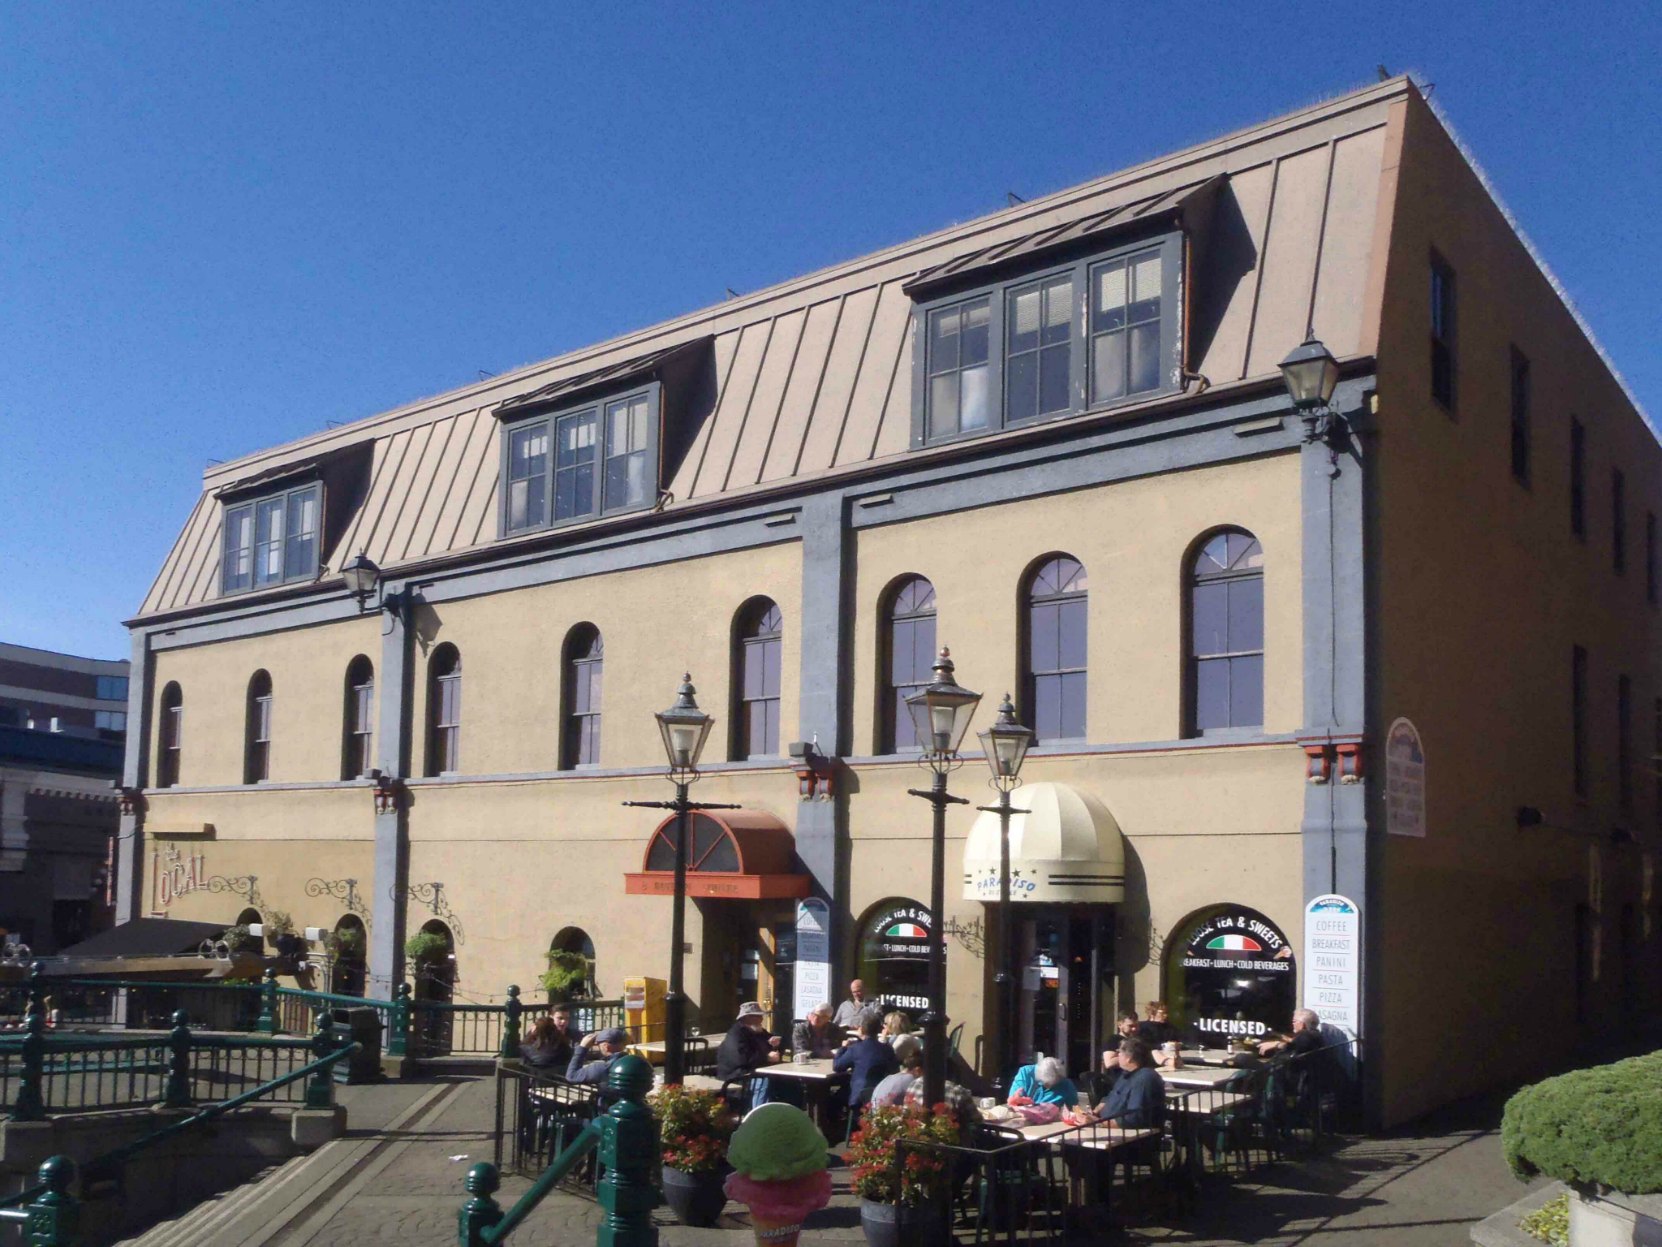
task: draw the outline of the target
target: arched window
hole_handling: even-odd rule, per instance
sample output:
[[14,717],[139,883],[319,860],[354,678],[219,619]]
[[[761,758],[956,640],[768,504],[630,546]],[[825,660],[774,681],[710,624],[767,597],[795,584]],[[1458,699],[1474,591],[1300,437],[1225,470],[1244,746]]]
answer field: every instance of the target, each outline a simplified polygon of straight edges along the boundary
[[603,657],[603,642],[600,632],[591,624],[586,623],[575,626],[568,635],[564,646],[565,706],[561,765],[565,768],[596,764],[600,761]]
[[1189,716],[1192,735],[1225,729],[1259,726],[1263,721],[1264,640],[1263,555],[1258,539],[1241,529],[1219,531],[1203,540],[1190,568],[1189,631]]
[[428,699],[429,736],[426,774],[434,776],[458,771],[461,716],[461,684],[462,666],[459,652],[455,646],[448,643],[437,647],[430,661]]
[[884,649],[881,707],[880,747],[885,753],[918,748],[915,729],[904,699],[931,682],[936,646],[935,590],[929,580],[916,575],[903,578],[888,593],[882,637]]
[[244,783],[252,784],[268,780],[270,775],[270,752],[272,705],[272,681],[268,673],[260,669],[250,680],[247,692]]
[[159,746],[156,767],[156,785],[161,788],[176,786],[179,782],[180,770],[180,752],[182,740],[182,691],[178,682],[170,682],[163,690],[160,705],[158,732]]
[[374,709],[374,678],[373,665],[367,656],[359,655],[352,660],[346,671],[344,691],[343,746],[342,780],[349,780],[368,775],[374,764],[373,739]]
[[333,993],[363,997],[365,988],[367,948],[367,931],[361,918],[353,913],[342,916],[335,926],[330,943],[330,951],[333,957],[330,976],[330,989]]
[[1083,739],[1086,734],[1087,647],[1087,577],[1081,562],[1059,553],[1043,559],[1028,576],[1026,595],[1025,706],[1037,743]]
[[782,614],[770,599],[759,598],[746,605],[739,616],[735,662],[738,677],[735,681],[736,703],[733,719],[735,727],[734,759],[777,755],[779,751],[779,731],[782,637]]

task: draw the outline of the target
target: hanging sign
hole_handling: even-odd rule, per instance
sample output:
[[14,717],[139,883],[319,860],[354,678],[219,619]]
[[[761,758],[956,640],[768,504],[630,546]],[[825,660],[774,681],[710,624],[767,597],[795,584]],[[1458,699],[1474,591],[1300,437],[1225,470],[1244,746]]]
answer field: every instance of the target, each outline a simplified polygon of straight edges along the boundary
[[1352,1037],[1359,1035],[1359,991],[1361,956],[1361,931],[1358,905],[1344,896],[1330,894],[1314,898],[1305,909],[1303,1006],[1317,1012],[1324,1026],[1337,1027]]
[[1425,758],[1421,739],[1414,725],[1407,718],[1398,718],[1391,724],[1386,741],[1386,829],[1389,834],[1423,838],[1425,834]]
[[1261,913],[1244,907],[1228,906],[1199,921],[1178,951],[1186,1019],[1207,1040],[1260,1036],[1288,1027],[1295,993],[1296,968],[1293,949],[1279,928]]
[[813,1007],[832,1000],[830,953],[830,917],[828,904],[817,896],[798,900],[796,913],[793,1018],[806,1018]]
[[863,958],[870,960],[928,960],[932,920],[927,908],[912,902],[903,902],[884,908],[868,922],[862,948]]

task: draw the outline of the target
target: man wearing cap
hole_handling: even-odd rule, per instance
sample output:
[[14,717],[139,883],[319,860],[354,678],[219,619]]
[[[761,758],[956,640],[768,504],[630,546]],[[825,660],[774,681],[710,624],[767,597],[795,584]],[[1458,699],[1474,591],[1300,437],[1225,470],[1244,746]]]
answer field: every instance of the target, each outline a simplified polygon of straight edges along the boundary
[[603,1085],[614,1061],[625,1053],[628,1035],[622,1028],[609,1028],[583,1036],[573,1053],[566,1071],[566,1081],[578,1084]]

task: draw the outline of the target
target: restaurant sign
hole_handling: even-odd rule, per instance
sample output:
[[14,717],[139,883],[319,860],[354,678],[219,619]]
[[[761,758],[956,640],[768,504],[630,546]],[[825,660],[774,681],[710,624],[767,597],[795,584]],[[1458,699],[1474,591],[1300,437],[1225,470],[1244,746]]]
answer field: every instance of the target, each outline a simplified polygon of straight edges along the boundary
[[1407,718],[1398,718],[1392,724],[1386,738],[1386,775],[1385,779],[1386,829],[1389,834],[1422,838],[1426,835],[1425,812],[1426,761],[1422,742],[1415,726]]
[[163,844],[152,854],[152,911],[165,911],[177,898],[208,887],[204,853],[184,854],[175,845]]
[[828,904],[819,897],[808,897],[797,901],[795,929],[795,955],[793,1018],[806,1018],[815,1006],[832,998],[830,955],[830,917]]
[[1286,1027],[1294,999],[1296,971],[1293,948],[1276,925],[1254,910],[1230,905],[1200,919],[1177,950],[1177,966],[1186,1022],[1208,1038],[1261,1036]]
[[928,960],[932,922],[928,909],[913,902],[902,902],[883,908],[868,921],[862,949],[863,958],[869,960]]
[[1333,894],[1316,897],[1306,905],[1304,951],[1304,1006],[1317,1012],[1323,1024],[1337,1027],[1353,1037],[1359,1034],[1359,989],[1361,950],[1360,908],[1347,897]]

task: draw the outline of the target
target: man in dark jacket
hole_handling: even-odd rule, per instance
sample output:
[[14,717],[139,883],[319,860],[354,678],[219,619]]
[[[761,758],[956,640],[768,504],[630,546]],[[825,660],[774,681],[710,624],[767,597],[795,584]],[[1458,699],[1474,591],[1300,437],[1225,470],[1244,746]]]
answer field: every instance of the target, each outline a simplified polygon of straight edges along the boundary
[[[1095,1120],[1130,1130],[1159,1129],[1164,1122],[1165,1108],[1164,1081],[1154,1067],[1151,1049],[1139,1035],[1122,1038],[1117,1054],[1121,1075],[1107,1096],[1094,1112]],[[1091,1120],[1088,1116],[1081,1115],[1081,1120]]]
[[841,1049],[833,1059],[833,1071],[851,1074],[849,1101],[851,1111],[855,1111],[866,1104],[877,1084],[884,1078],[898,1071],[899,1065],[892,1047],[879,1039],[883,1024],[881,1018],[866,1014],[860,1024],[861,1038]]
[[716,1077],[724,1081],[748,1074],[763,1065],[777,1063],[780,1059],[780,1039],[769,1035],[765,1026],[765,1012],[758,1002],[746,1002],[740,1006],[737,1018],[718,1047],[716,1059]]
[[577,1084],[604,1085],[612,1064],[626,1052],[627,1034],[622,1028],[610,1028],[583,1036],[573,1053],[566,1071],[566,1081]]

